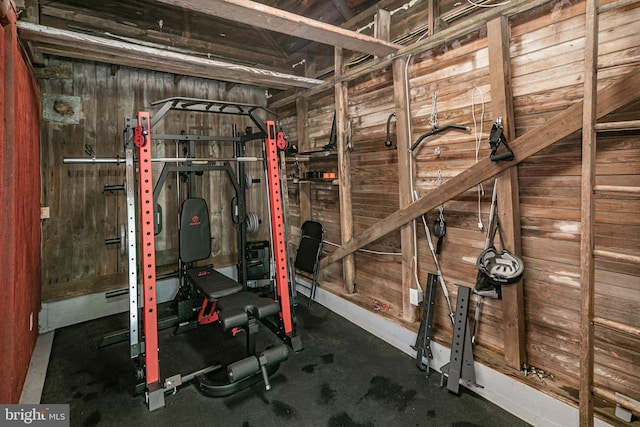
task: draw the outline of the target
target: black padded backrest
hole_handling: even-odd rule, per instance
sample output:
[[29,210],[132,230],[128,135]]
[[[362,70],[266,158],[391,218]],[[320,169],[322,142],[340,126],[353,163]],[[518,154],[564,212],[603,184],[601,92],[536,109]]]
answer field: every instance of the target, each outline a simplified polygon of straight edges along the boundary
[[183,202],[180,221],[179,244],[180,258],[183,262],[188,263],[205,259],[209,257],[211,253],[211,237],[209,215],[208,207],[205,200],[201,198],[190,198]]
[[295,264],[294,262],[295,268],[308,273],[314,273],[317,267],[317,263],[320,258],[323,238],[323,228],[320,223],[313,221],[306,221],[301,228],[301,234],[299,246],[296,255]]

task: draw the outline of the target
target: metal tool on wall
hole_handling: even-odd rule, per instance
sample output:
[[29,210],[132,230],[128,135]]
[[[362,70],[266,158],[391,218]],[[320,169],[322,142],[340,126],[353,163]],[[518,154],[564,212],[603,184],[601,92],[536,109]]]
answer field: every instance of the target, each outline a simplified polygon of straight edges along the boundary
[[[444,205],[442,204],[438,207],[439,212],[439,216],[435,221],[433,227],[433,233],[438,239],[436,246],[436,254],[439,255],[441,254],[442,245],[446,234],[446,223],[444,217]],[[438,173],[438,185],[440,186],[442,183],[442,172],[439,168]]]
[[[485,296],[496,299],[500,299],[499,289],[497,290],[493,288],[489,290],[478,290],[477,286],[473,288],[476,295],[476,304],[474,316],[474,324],[471,342],[475,345],[475,340],[478,329],[482,300],[483,296]],[[493,220],[495,213],[495,209],[497,205],[497,181],[495,179],[493,189],[492,198],[489,215],[489,224],[485,241],[484,249],[488,248],[490,244],[490,238],[492,230]]]
[[[490,133],[489,142],[491,149],[490,159],[493,161],[498,161],[505,160],[510,161],[514,159],[514,154],[509,145],[503,133],[502,118],[499,116],[494,124]],[[502,153],[497,152],[503,145],[504,149]]]
[[[394,112],[388,116],[386,126],[386,138],[385,145],[386,147],[390,147],[392,146],[391,135],[391,120],[396,117],[396,113]],[[397,149],[397,145],[393,148]]]
[[[435,274],[429,273],[427,283],[426,296],[424,300],[422,317],[415,343],[412,347],[416,352],[416,357],[415,359],[417,367],[422,371],[426,371],[428,376],[430,366],[430,362],[433,358],[432,350],[430,345],[433,328],[433,320],[435,308],[435,294],[438,278]],[[423,359],[427,359],[425,364]]]
[[447,379],[447,390],[459,396],[460,379],[467,383],[478,387],[482,387],[476,381],[473,353],[469,328],[468,315],[468,306],[470,301],[471,289],[466,286],[458,286],[458,292],[456,306],[457,307],[455,317],[450,356],[450,362],[441,367],[441,387]]
[[[475,317],[474,332],[472,342],[475,342],[475,336],[479,320],[481,299],[482,296],[489,296],[493,298],[500,298],[501,294],[501,286],[516,284],[520,279],[524,270],[524,264],[522,259],[518,256],[512,253],[506,248],[502,234],[499,219],[495,212],[495,208],[497,204],[497,179],[493,191],[489,225],[485,242],[485,249],[479,256],[476,263],[478,270],[477,280],[474,291],[478,296]],[[501,250],[497,250],[494,243],[496,233],[500,238],[500,242]]]
[[467,125],[450,124],[440,127],[439,126],[439,121],[437,115],[437,104],[436,102],[437,98],[435,92],[432,95],[432,111],[431,116],[429,121],[433,129],[429,131],[420,136],[416,141],[410,148],[409,151],[414,151],[422,142],[426,138],[444,131],[452,129],[467,131],[467,133],[470,129]]

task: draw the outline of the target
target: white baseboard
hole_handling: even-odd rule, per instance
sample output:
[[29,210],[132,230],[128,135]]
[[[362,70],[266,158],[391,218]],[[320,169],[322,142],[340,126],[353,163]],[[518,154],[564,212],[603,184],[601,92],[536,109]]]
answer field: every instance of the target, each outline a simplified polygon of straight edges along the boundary
[[[579,426],[579,413],[577,408],[560,401],[527,385],[477,362],[474,362],[476,381],[482,388],[465,383],[465,387],[519,418],[535,426],[549,427]],[[417,352],[410,347],[416,342],[416,333],[387,320],[371,311],[363,308],[318,287],[316,291],[315,301],[379,338],[414,358]],[[450,349],[433,341],[431,345],[433,356],[431,368],[439,372],[441,367],[450,361]],[[309,296],[308,283],[297,285],[297,291],[306,296]],[[612,426],[596,417],[593,424],[599,427]]]
[[21,404],[39,404],[41,400],[42,392],[44,385],[54,336],[54,332],[49,332],[44,334],[40,334],[37,339],[36,344],[31,359],[29,367],[19,402]]
[[[111,297],[108,292],[100,292],[56,301],[43,302],[39,318],[39,332],[43,333],[67,326],[116,314],[126,312],[130,309],[127,293]],[[159,304],[173,299],[177,292],[179,285],[177,278],[158,280],[156,300]],[[237,270],[232,266],[216,269],[221,273],[235,279]]]

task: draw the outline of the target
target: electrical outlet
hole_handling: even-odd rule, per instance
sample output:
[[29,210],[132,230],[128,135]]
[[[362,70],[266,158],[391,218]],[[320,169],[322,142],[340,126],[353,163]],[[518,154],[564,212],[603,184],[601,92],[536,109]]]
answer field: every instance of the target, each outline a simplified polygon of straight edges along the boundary
[[50,207],[41,207],[40,210],[40,218],[41,220],[50,218]]
[[417,289],[411,288],[410,291],[410,303],[415,306],[417,306],[422,302],[423,298],[423,293],[422,289]]

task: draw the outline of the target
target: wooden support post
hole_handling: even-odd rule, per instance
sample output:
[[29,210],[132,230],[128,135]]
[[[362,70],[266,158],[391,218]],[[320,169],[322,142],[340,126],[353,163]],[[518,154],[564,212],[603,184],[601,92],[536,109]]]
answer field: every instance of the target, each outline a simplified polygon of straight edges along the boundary
[[375,15],[374,36],[377,38],[387,41],[389,41],[390,37],[391,15],[389,11],[383,9],[379,9]]
[[582,116],[582,166],[581,189],[581,241],[580,254],[581,274],[580,347],[580,376],[579,399],[579,414],[580,426],[593,426],[594,344],[594,287],[595,263],[593,254],[594,246],[595,203],[594,190],[596,171],[596,138],[595,129],[597,106],[597,95],[598,21],[597,0],[587,0],[586,4],[585,31],[585,61],[584,94]]
[[[41,23],[40,22],[39,0],[25,0],[25,9],[21,15],[21,20],[32,23],[37,24]],[[32,42],[27,42],[28,49],[30,58],[33,64],[44,65],[44,57],[42,53],[37,50],[34,46]]]
[[[400,57],[393,60],[394,101],[396,116],[396,129],[398,160],[399,198],[400,209],[412,203],[411,182],[413,178],[410,174],[409,164],[411,153],[409,149],[411,144],[410,125],[410,110],[408,92],[408,88],[406,84],[408,57]],[[417,286],[416,279],[414,273],[416,259],[414,258],[415,238],[413,231],[412,222],[400,227],[402,254],[402,283],[403,319],[409,322],[415,322],[418,309],[410,304],[410,289]]]
[[[503,117],[504,134],[509,142],[515,140],[513,103],[511,85],[511,74],[509,48],[509,26],[507,17],[501,16],[487,23],[488,50],[490,65],[491,98],[494,115]],[[509,367],[519,370],[526,361],[524,300],[523,279],[512,286],[502,286],[502,303],[504,331],[504,345],[505,361]],[[497,193],[498,213],[505,243],[509,249],[517,255],[521,255],[520,213],[518,175],[517,165],[506,170],[498,176]]]
[[308,145],[307,132],[307,115],[309,111],[309,104],[304,96],[299,96],[296,100],[296,114],[297,118],[296,127],[298,134],[298,152],[302,153],[303,152],[309,149]]
[[[311,220],[312,216],[311,197],[311,186],[309,181],[303,181],[301,180],[298,184],[299,205],[300,215],[300,227],[306,220]],[[302,175],[307,168],[305,164],[301,164],[300,172]]]
[[[350,156],[350,150],[347,132],[349,120],[348,116],[347,87],[347,83],[343,81],[335,85],[336,140],[338,155],[338,166],[340,213],[341,235],[343,245],[349,242],[353,237],[353,219],[351,193]],[[351,294],[355,292],[355,284],[356,280],[355,269],[355,257],[353,253],[343,259],[343,272],[344,288],[347,293]],[[341,76],[343,69],[343,53],[341,48],[335,48],[335,76]]]
[[428,12],[428,35],[431,36],[435,34],[439,29],[439,25],[438,23],[440,19],[439,14],[439,0],[428,0],[428,6],[427,4]]
[[[297,127],[298,147],[298,152],[303,153],[310,150],[307,127],[308,121],[308,99],[302,95],[302,91],[297,91],[300,95],[296,100]],[[309,181],[302,181],[298,182],[300,218],[300,224],[301,226],[306,220],[312,220],[311,185]],[[305,66],[304,70],[305,76],[313,78],[316,74],[316,69],[315,62],[311,62],[309,57],[305,57]],[[299,165],[299,176],[302,177],[304,173],[308,171],[308,162],[301,162]]]
[[[308,114],[308,102],[305,97],[301,96],[296,99],[297,127],[297,142],[298,152],[301,153],[308,151],[308,134],[307,130]],[[300,215],[300,226],[307,220],[310,220],[312,214],[311,209],[310,182],[301,180],[298,184],[299,203]],[[300,162],[299,165],[300,178],[307,171],[308,167],[306,162]]]

